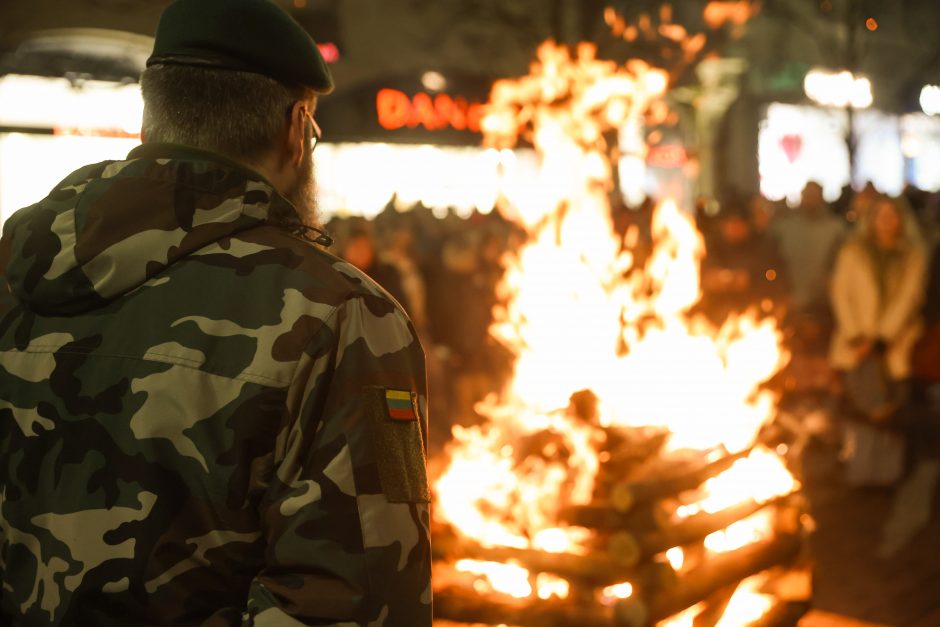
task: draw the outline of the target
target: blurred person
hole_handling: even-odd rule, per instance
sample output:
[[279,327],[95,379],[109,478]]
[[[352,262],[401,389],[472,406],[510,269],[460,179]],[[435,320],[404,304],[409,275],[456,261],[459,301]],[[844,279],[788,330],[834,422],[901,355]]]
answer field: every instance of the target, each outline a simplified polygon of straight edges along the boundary
[[849,222],[857,224],[867,222],[874,204],[879,199],[879,193],[872,183],[868,181],[861,191],[854,194],[849,202],[846,217]]
[[828,203],[829,209],[833,214],[841,219],[849,221],[847,217],[852,200],[855,198],[856,194],[851,184],[846,183],[841,189],[838,197],[833,201]]
[[316,230],[312,158],[319,131],[313,116],[318,95],[332,91],[332,78],[313,40],[286,12],[267,0],[179,0],[164,11],[142,81],[144,108],[142,143],[123,160],[89,165],[66,177],[45,199],[10,216],[0,240],[0,273],[13,295],[0,302],[0,625],[390,625],[431,626],[429,495],[425,466],[426,400],[423,353],[405,313],[368,276],[313,244],[330,241]]
[[758,193],[753,196],[749,204],[749,215],[751,224],[755,232],[759,235],[768,235],[775,218],[779,213],[779,207],[780,203],[773,202]]
[[927,195],[923,211],[921,215],[921,225],[924,232],[924,239],[927,244],[932,250],[938,247],[938,243],[940,243],[940,191]]
[[782,313],[788,291],[788,283],[785,269],[774,239],[757,231],[752,223],[746,207],[738,200],[730,200],[718,215],[716,225],[706,246],[707,254],[702,263],[702,281],[703,297],[700,308],[714,323],[721,325],[732,313],[742,313],[750,309],[766,314]]
[[470,425],[478,421],[479,417],[474,410],[474,405],[496,389],[491,354],[492,342],[489,333],[495,299],[495,284],[481,252],[488,247],[482,246],[483,234],[477,231],[467,231],[450,236],[443,246],[440,266],[429,278],[431,332],[436,344],[446,349],[447,364],[452,380],[452,420],[459,424]]
[[835,368],[844,371],[851,370],[869,356],[883,356],[887,372],[892,382],[903,382],[909,378],[911,349],[922,331],[923,323],[920,309],[924,301],[926,252],[920,239],[916,222],[903,199],[880,196],[873,204],[871,214],[860,225],[859,232],[840,248],[833,275],[831,294],[836,323],[831,345],[830,358]]
[[823,198],[821,185],[810,181],[804,188],[799,208],[777,219],[771,227],[772,233],[776,239],[790,280],[792,293],[792,305],[796,312],[816,314],[829,309],[827,293],[829,276],[835,254],[846,232],[846,224],[833,214]]
[[368,226],[353,226],[346,235],[340,256],[359,270],[367,275],[383,288],[410,314],[411,310],[411,304],[403,287],[401,276],[395,267],[381,260],[377,252],[375,237]]
[[855,485],[893,485],[902,476],[905,451],[915,455],[924,423],[912,404],[910,394],[911,352],[923,328],[921,312],[924,295],[926,256],[915,221],[903,198],[879,196],[873,204],[869,215],[859,226],[858,232],[842,246],[838,254],[831,289],[835,326],[830,352],[830,363],[841,375],[843,395],[848,416],[857,419],[846,424],[846,478]]
[[427,293],[426,282],[418,260],[415,253],[415,238],[411,229],[404,225],[393,227],[389,237],[389,244],[380,256],[382,261],[394,268],[399,277],[400,288],[405,299],[406,308],[419,334],[425,333],[428,325],[427,316]]
[[928,274],[928,280],[925,301],[924,312],[925,322],[928,326],[933,325],[940,325],[940,247],[933,249]]
[[[904,200],[899,203],[906,233],[893,248],[899,252],[905,248],[904,239],[908,241],[910,259],[903,269],[900,265],[895,272],[911,285],[906,294],[900,292],[893,303],[885,307],[909,308],[912,302],[920,303],[908,317],[908,336],[913,335],[913,329],[922,325],[925,331],[911,348],[910,364],[908,372],[888,365],[893,377],[909,377],[909,383],[904,378],[905,401],[893,421],[896,428],[903,429],[906,443],[906,474],[897,486],[878,550],[880,557],[890,558],[906,546],[929,524],[932,515],[940,473],[940,255],[934,250],[927,271],[926,289],[919,295],[914,295],[914,284],[919,276],[923,278],[922,259],[926,259],[926,246],[917,243],[915,220]],[[879,196],[872,206],[875,221],[884,223],[876,229],[889,232],[893,219],[880,213],[885,210],[883,198]],[[891,239],[883,235],[880,240]]]
[[932,426],[929,433],[924,435],[925,454],[934,457],[940,456],[939,442],[940,436],[940,248],[934,248],[929,266],[923,311],[924,331],[913,350],[912,363],[912,376],[914,396],[922,405]]

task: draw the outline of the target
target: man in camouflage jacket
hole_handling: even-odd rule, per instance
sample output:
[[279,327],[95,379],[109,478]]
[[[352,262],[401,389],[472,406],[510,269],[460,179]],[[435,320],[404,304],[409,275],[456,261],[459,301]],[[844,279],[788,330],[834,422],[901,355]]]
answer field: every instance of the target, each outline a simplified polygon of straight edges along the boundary
[[[70,174],[44,200],[9,217],[0,244],[0,398],[0,625],[111,626],[164,625],[378,625],[419,627],[431,625],[429,493],[425,469],[426,396],[423,354],[411,324],[396,302],[365,275],[304,239],[297,203],[288,202],[290,169],[309,166],[311,117],[302,100],[292,106],[276,145],[296,144],[298,129],[307,129],[303,159],[268,159],[270,178],[234,160],[195,148],[148,141],[145,113],[145,142],[124,160],[90,165]],[[318,52],[287,43],[276,7],[265,0],[180,0],[167,11],[158,30],[155,57],[163,42],[161,62],[172,66],[173,6],[190,29],[221,18],[194,13],[194,3],[217,12],[244,10],[252,16],[206,38],[245,41],[231,30],[268,29],[276,55],[296,63],[292,82],[321,93],[331,86]],[[252,60],[235,71],[283,76]]]

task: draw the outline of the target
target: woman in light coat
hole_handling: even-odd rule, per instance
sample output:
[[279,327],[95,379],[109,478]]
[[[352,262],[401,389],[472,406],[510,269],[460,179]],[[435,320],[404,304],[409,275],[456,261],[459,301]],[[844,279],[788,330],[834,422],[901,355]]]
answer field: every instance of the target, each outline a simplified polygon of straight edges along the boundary
[[854,235],[844,243],[838,254],[831,285],[831,299],[836,324],[830,349],[830,362],[835,369],[844,372],[851,371],[869,355],[883,353],[888,379],[899,385],[910,377],[911,351],[923,329],[921,310],[925,289],[927,254],[918,232],[917,224],[904,199],[879,195]]
[[[923,328],[921,309],[926,296],[927,252],[906,201],[878,196],[856,236],[844,244],[838,256],[831,288],[832,303],[836,321],[830,356],[832,365],[845,372],[851,371],[870,355],[881,356],[893,411],[887,414],[875,412],[868,415],[875,423],[885,419],[892,430],[871,429],[864,439],[865,426],[848,427],[847,433],[855,433],[846,442],[846,463],[846,479],[851,483],[896,483],[901,477],[904,456],[911,470],[898,487],[891,511],[885,524],[878,553],[882,557],[890,557],[911,541],[929,523],[940,470],[936,419],[919,406],[919,400],[910,396],[911,359],[912,350]],[[876,387],[870,379],[862,378],[863,384],[855,386],[856,398],[863,397],[868,387]]]

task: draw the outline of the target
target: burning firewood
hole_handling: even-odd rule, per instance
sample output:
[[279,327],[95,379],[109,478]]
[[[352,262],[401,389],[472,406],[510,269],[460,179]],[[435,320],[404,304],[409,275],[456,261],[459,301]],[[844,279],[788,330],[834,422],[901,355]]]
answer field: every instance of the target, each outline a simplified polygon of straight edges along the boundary
[[[483,123],[487,147],[509,149],[525,138],[539,152],[544,180],[535,211],[515,206],[529,241],[508,258],[491,331],[514,354],[513,379],[485,402],[487,424],[456,429],[449,462],[435,483],[437,528],[434,537],[436,613],[442,618],[476,623],[584,627],[647,625],[703,602],[696,625],[712,624],[737,594],[756,594],[743,579],[791,559],[800,545],[801,512],[774,500],[800,489],[778,454],[756,442],[774,412],[773,395],[759,387],[785,364],[781,333],[772,321],[743,316],[715,329],[690,313],[700,293],[698,265],[705,250],[691,215],[667,200],[650,217],[648,235],[635,226],[624,235],[613,227],[609,201],[615,168],[610,149],[624,125],[638,123],[647,111],[661,121],[667,73],[634,60],[622,66],[595,57],[596,46],[585,43],[572,49],[549,42],[540,46],[529,76],[496,82]],[[448,568],[458,574],[451,583],[439,577]]]
[[657,501],[648,503],[641,507],[637,507],[628,512],[618,511],[609,501],[597,500],[591,504],[564,507],[560,511],[558,517],[559,522],[571,525],[585,527],[605,531],[629,531],[640,533],[663,528],[670,524],[671,510],[661,502]]
[[[643,595],[632,596],[616,603],[613,608],[583,599],[517,599],[499,593],[473,590],[467,587],[451,585],[435,590],[435,615],[441,618],[470,623],[530,625],[541,627],[644,627],[703,601],[709,601],[697,624],[707,625],[714,615],[720,615],[720,608],[739,581],[751,575],[791,561],[800,549],[801,539],[793,535],[779,535],[773,538],[746,546],[733,552],[719,555],[679,577],[672,586],[647,589]],[[782,606],[776,613],[785,612]]]
[[772,606],[759,620],[748,623],[745,627],[789,627],[797,624],[800,619],[809,609],[810,605],[809,601],[796,601],[776,600]]
[[774,503],[782,502],[782,498],[765,503],[759,503],[755,501],[746,502],[714,513],[703,512],[692,516],[673,525],[640,537],[638,541],[642,555],[648,556],[665,551],[672,547],[685,545],[703,538],[707,535],[725,528],[756,513]]
[[603,552],[593,552],[587,555],[581,555],[569,553],[550,553],[534,549],[525,549],[509,547],[486,547],[465,539],[444,536],[435,538],[433,549],[435,556],[444,557],[457,557],[496,562],[515,562],[532,571],[556,574],[566,578],[599,585],[604,585],[624,581],[636,575],[636,570],[632,567],[636,562],[627,565]]
[[703,512],[660,529],[638,534],[628,531],[619,531],[609,534],[599,534],[593,544],[621,565],[632,566],[643,560],[664,552],[673,547],[686,545],[704,539],[707,535],[725,528],[756,513],[771,504],[751,501],[713,513]]
[[568,600],[517,599],[497,593],[482,593],[457,586],[435,591],[434,604],[435,617],[468,623],[505,624],[545,627],[611,627],[615,624],[613,608],[593,603],[573,603]]
[[718,590],[704,600],[705,607],[694,619],[692,623],[693,627],[714,627],[721,618],[727,608],[732,597],[740,584],[740,582],[735,582],[726,587]]
[[654,592],[646,598],[634,596],[619,602],[616,611],[619,623],[627,627],[638,627],[667,618],[707,598],[714,593],[751,575],[777,565],[788,563],[797,555],[801,546],[801,538],[796,535],[779,534],[770,539],[747,545],[735,551],[717,555],[694,569],[681,575],[676,586],[669,590]]
[[731,467],[735,461],[747,457],[750,451],[742,451],[696,467],[670,476],[642,481],[624,482],[616,485],[611,489],[610,502],[618,511],[626,512],[632,509],[636,504],[677,495],[681,492],[697,488],[710,478],[717,475]]

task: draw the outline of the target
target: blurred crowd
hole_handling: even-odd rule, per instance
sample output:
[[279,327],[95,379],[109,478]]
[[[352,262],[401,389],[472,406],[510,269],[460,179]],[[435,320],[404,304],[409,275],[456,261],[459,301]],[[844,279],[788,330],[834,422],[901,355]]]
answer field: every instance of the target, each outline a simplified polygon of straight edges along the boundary
[[698,220],[709,250],[703,265],[703,312],[719,322],[733,312],[751,308],[776,316],[782,323],[792,358],[775,383],[782,394],[784,411],[802,405],[826,410],[805,413],[820,418],[802,426],[834,446],[842,461],[842,480],[848,485],[866,488],[908,486],[897,493],[911,497],[896,507],[881,550],[890,555],[927,521],[940,473],[940,249],[940,195],[909,189],[895,198],[881,193],[870,185],[857,192],[849,188],[834,203],[826,203],[820,185],[809,182],[795,208],[761,198],[727,198],[713,217],[700,210]]
[[499,388],[510,374],[511,356],[489,334],[498,283],[503,273],[501,258],[506,250],[517,248],[524,238],[522,232],[495,211],[488,214],[476,213],[464,219],[452,211],[440,218],[429,209],[419,205],[401,213],[390,205],[372,221],[357,217],[332,219],[326,226],[336,242],[331,250],[373,278],[401,304],[408,313],[425,347],[435,420],[430,431],[431,452],[439,450],[449,439],[452,424],[468,426],[479,421],[474,405]]
[[[940,404],[940,195],[909,190],[897,197],[885,196],[870,185],[857,192],[848,188],[836,202],[826,203],[820,185],[810,182],[796,205],[734,195],[696,209],[696,219],[708,251],[702,263],[702,299],[695,309],[718,325],[735,313],[749,310],[776,317],[783,325],[792,360],[774,383],[786,399],[806,400],[829,406],[846,427],[839,436],[856,483],[891,483],[919,460],[937,458]],[[509,373],[511,357],[488,333],[505,251],[519,247],[526,235],[495,211],[462,218],[451,212],[443,218],[420,206],[401,213],[390,206],[375,219],[335,218],[326,226],[336,239],[335,252],[369,274],[398,300],[410,314],[427,350],[436,424],[430,436],[435,451],[448,439],[450,425],[477,422],[474,404],[500,388]],[[635,249],[640,259],[651,249],[650,227],[653,205],[651,200],[636,208],[613,207],[614,227],[623,235],[635,226],[641,235]],[[884,463],[885,450],[894,451],[891,463]]]
[[794,416],[798,439],[808,437],[831,446],[841,460],[839,481],[856,489],[892,489],[893,501],[877,551],[883,558],[893,556],[929,523],[940,477],[940,202],[940,196],[911,188],[894,197],[879,193],[871,184],[857,192],[848,187],[834,203],[826,203],[819,184],[808,183],[796,208],[759,198],[726,198],[715,216],[699,210],[698,220],[709,250],[703,265],[703,312],[718,322],[746,307],[776,316],[782,323],[792,360],[774,383],[782,395],[781,411]]

